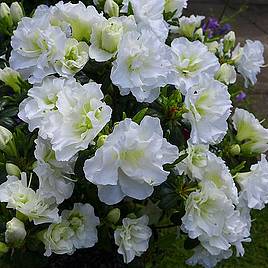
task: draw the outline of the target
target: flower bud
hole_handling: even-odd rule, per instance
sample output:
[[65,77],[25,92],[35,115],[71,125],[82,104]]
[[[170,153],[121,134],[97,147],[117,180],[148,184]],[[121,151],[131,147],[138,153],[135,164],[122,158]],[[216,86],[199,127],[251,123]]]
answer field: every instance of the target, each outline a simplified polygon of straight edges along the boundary
[[110,16],[111,17],[118,17],[119,15],[119,7],[117,3],[112,0],[106,0],[104,7],[104,12]]
[[5,3],[1,3],[0,6],[0,28],[2,31],[6,33],[6,32],[9,33],[13,25],[13,22],[11,17],[10,10],[9,6]]
[[119,208],[115,208],[113,209],[109,212],[107,216],[107,220],[112,223],[115,224],[119,221],[121,213],[120,214],[120,210]]
[[201,24],[202,20],[206,17],[200,16],[196,16],[192,15],[189,17],[181,17],[179,20],[179,30],[181,35],[191,38],[193,37],[195,30],[201,26]]
[[0,69],[0,80],[4,82],[7,86],[11,87],[16,93],[20,93],[21,89],[21,84],[22,86],[23,81],[19,73],[16,71],[8,67],[3,68],[5,69]]
[[5,243],[1,242],[0,243],[0,257],[6,253],[7,253],[9,249],[7,245]]
[[8,175],[13,176],[20,177],[21,172],[19,168],[19,167],[11,163],[6,163],[6,171]]
[[215,76],[215,79],[227,85],[232,84],[234,84],[236,81],[236,77],[237,75],[234,66],[230,65],[226,63],[223,63],[218,71]]
[[241,150],[240,146],[237,144],[231,146],[229,151],[232,156],[235,156],[240,154]]
[[0,126],[0,150],[4,151],[8,143],[12,140],[13,136],[11,132],[9,130],[2,126]]
[[219,43],[216,41],[212,41],[214,42],[210,42],[205,44],[208,48],[208,49],[210,52],[215,54],[217,51],[219,47]]
[[102,135],[98,138],[97,143],[97,147],[100,148],[104,143],[108,136],[106,135]]
[[204,39],[203,30],[204,29],[200,28],[196,30],[195,34],[195,38],[203,42]]
[[224,43],[224,52],[226,53],[228,52],[235,47],[236,37],[235,38],[235,33],[232,31],[229,32],[229,33],[224,36],[223,45]]
[[14,217],[12,220],[6,223],[6,229],[7,227],[5,234],[5,242],[12,246],[13,247],[20,247],[21,244],[24,240],[26,236],[26,232],[25,227],[23,222]]
[[13,21],[14,24],[17,24],[21,19],[24,15],[23,9],[22,9],[21,5],[17,2],[13,2],[10,7],[10,11],[11,17]]

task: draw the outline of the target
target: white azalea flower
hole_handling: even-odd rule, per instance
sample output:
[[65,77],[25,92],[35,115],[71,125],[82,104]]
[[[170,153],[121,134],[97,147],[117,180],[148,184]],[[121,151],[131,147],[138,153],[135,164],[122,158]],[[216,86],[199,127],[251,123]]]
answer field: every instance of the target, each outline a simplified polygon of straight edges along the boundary
[[232,117],[234,127],[237,132],[236,139],[241,143],[240,146],[242,152],[248,154],[254,153],[258,154],[261,153],[265,153],[268,149],[268,129],[265,129],[254,115],[243,109],[236,108],[234,115]]
[[45,246],[46,250],[44,254],[45,256],[49,256],[53,253],[60,254],[73,254],[76,249],[84,248],[88,248],[94,246],[98,239],[96,226],[99,225],[99,218],[95,216],[93,207],[89,204],[75,203],[73,210],[64,210],[62,213],[62,221],[57,224],[51,224],[45,232],[41,234],[41,239]]
[[67,87],[73,87],[73,80],[66,80],[58,78],[52,76],[44,79],[41,85],[34,85],[28,92],[29,97],[22,101],[22,102],[19,106],[19,110],[18,117],[28,124],[28,127],[31,132],[38,127],[39,131],[39,135],[43,138],[52,137],[54,130],[55,129],[51,129],[52,126],[50,121],[53,114],[58,113],[56,104],[58,99],[58,93]]
[[170,144],[163,137],[163,132],[160,125],[160,120],[146,115],[139,125],[128,119],[119,123],[105,141],[103,146],[99,148],[93,158],[86,160],[84,167],[84,171],[87,179],[98,186],[98,193],[100,200],[108,204],[114,204],[120,202],[126,195],[140,200],[145,199],[153,193],[153,187],[159,185],[167,179],[169,172],[163,170],[163,165],[167,163],[173,163],[178,157],[178,150],[176,146]]
[[199,76],[200,77],[193,81],[193,85],[189,88],[185,98],[185,106],[190,111],[182,116],[191,123],[192,130],[191,131],[191,137],[190,141],[194,144],[204,143],[207,144],[218,144],[223,138],[228,130],[227,120],[230,114],[231,104],[230,96],[228,92],[228,87],[204,74]]
[[186,17],[184,16],[179,19],[179,31],[181,35],[188,37],[193,37],[194,31],[201,26],[201,22],[206,18],[203,16],[197,16],[191,15],[190,17]]
[[[78,41],[82,41],[89,42],[92,30],[92,26],[95,22],[101,15],[97,11],[94,6],[90,5],[87,8],[80,0],[78,4],[66,3],[62,2],[64,1],[60,1],[53,7],[52,12],[51,20],[50,21],[52,25],[60,26],[66,32],[70,32],[72,37]],[[70,28],[70,31],[65,29]]]
[[118,253],[123,255],[124,261],[125,263],[129,263],[137,256],[141,256],[147,249],[149,245],[149,240],[152,234],[151,230],[148,226],[149,218],[145,215],[136,219],[124,218],[122,222],[124,224],[117,228],[114,233],[115,243],[119,246]]
[[34,171],[37,175],[39,179],[39,191],[41,195],[48,196],[54,196],[58,204],[62,203],[64,200],[69,198],[72,194],[74,187],[74,183],[70,179],[70,174],[73,174],[74,167],[76,156],[68,161],[57,161],[55,157],[55,153],[52,149],[51,144],[49,140],[45,140],[40,137],[37,138],[39,139],[35,140],[36,146],[34,154],[37,161],[36,168],[35,166]]
[[56,159],[60,161],[69,161],[78,151],[86,149],[96,136],[109,121],[111,117],[112,109],[102,101],[104,96],[100,89],[101,85],[92,82],[82,85],[74,81],[70,81],[70,84],[57,94],[58,97],[56,105],[58,109],[58,114],[51,118],[54,131],[51,142],[53,150],[55,151]]
[[89,204],[75,203],[73,208],[71,211],[67,210],[62,211],[62,215],[63,221],[69,222],[69,226],[73,231],[74,233],[71,239],[73,244],[76,249],[93,247],[98,240],[96,226],[100,224],[99,218],[95,216],[94,212],[94,208]]
[[186,261],[186,264],[193,266],[198,265],[198,264],[204,267],[205,268],[212,268],[216,266],[219,262],[225,259],[229,259],[232,255],[233,253],[231,249],[226,250],[222,250],[219,255],[211,255],[206,249],[199,245],[194,250],[194,255]]
[[70,38],[66,41],[64,50],[62,58],[56,61],[54,64],[55,69],[57,73],[64,77],[67,77],[72,76],[82,69],[88,61],[89,57],[88,52],[89,47],[88,46],[85,42],[79,42],[75,39]]
[[41,82],[44,77],[55,72],[52,64],[61,57],[61,54],[64,49],[66,38],[65,34],[57,27],[50,26],[49,21],[44,17],[36,17],[32,18],[24,17],[18,25],[17,29],[15,30],[11,40],[11,45],[13,49],[11,53],[10,62],[11,68],[18,71],[26,79],[32,84]]
[[236,180],[239,184],[241,188],[240,198],[245,200],[246,204],[249,208],[259,209],[263,209],[268,202],[268,163],[266,159],[266,156],[262,154],[261,159],[257,164],[251,166],[250,172],[244,173],[240,173],[236,176]]
[[249,241],[248,237],[250,234],[247,223],[244,223],[239,211],[235,209],[230,199],[228,199],[224,192],[218,189],[215,184],[209,181],[205,181],[200,184],[201,189],[191,193],[186,202],[186,213],[182,219],[182,225],[181,227],[183,231],[188,233],[189,237],[193,239],[198,238],[204,248],[212,255],[219,255],[224,250],[228,250],[232,244],[236,246],[240,254],[243,254],[243,249],[242,242],[245,242]]
[[89,50],[89,56],[93,59],[100,62],[109,60],[116,55],[123,33],[131,30],[135,30],[136,26],[135,21],[133,16],[126,17],[122,16],[118,18],[116,17],[109,18],[108,20],[103,17],[100,17],[93,26],[91,38],[91,44]]
[[176,12],[175,13],[173,16],[173,18],[179,18],[182,14],[183,9],[186,8],[187,8],[187,4],[188,0],[165,0],[164,12],[165,11],[167,13],[171,12],[172,13]]
[[74,231],[69,227],[69,223],[66,221],[62,221],[61,223],[55,224],[51,224],[48,228],[42,235],[40,239],[44,243],[46,251],[45,250],[44,256],[50,257],[52,253],[59,254],[68,254],[70,255],[74,253],[75,249],[71,239],[74,235]]
[[194,79],[200,74],[206,74],[211,77],[215,77],[214,76],[220,67],[220,65],[216,56],[210,52],[209,52],[207,47],[199,41],[190,42],[187,38],[181,37],[173,40],[171,44],[171,50],[172,52],[170,60],[172,66],[171,69],[171,73],[169,77],[169,82],[177,87],[184,95],[187,91],[187,88],[191,86],[193,77]]
[[183,155],[186,153],[188,154],[186,158],[176,165],[176,169],[180,175],[184,174],[188,175],[191,179],[202,178],[202,168],[206,167],[208,164],[208,156],[209,146],[207,145],[200,144],[196,145],[192,145],[192,144],[188,142],[188,147],[185,151],[181,151],[179,155]]
[[33,221],[35,225],[39,224],[53,222],[58,222],[59,220],[58,210],[54,198],[48,198],[41,196],[38,190],[36,192],[32,189],[27,186],[27,177],[26,173],[21,173],[21,180],[15,176],[7,176],[7,181],[0,185],[0,202],[7,202],[7,208],[15,209],[23,214],[28,217],[30,221]]
[[253,85],[257,82],[257,74],[260,73],[260,68],[263,67],[264,63],[264,48],[263,44],[259,41],[255,41],[247,40],[245,46],[243,47],[242,54],[237,61],[237,69],[240,74],[244,77],[245,81],[245,85],[247,88],[250,84]]
[[148,28],[164,43],[168,35],[168,24],[164,21],[163,14],[164,10],[165,0],[149,0],[151,1],[143,0],[130,0],[136,22],[140,30],[141,29],[145,27]]
[[113,62],[113,67],[111,73],[111,79],[113,83],[119,87],[121,95],[126,95],[130,92],[134,95],[139,102],[152,102],[159,96],[160,88],[166,84],[166,77],[168,73],[169,63],[167,59],[167,46],[159,41],[159,40],[152,32],[145,28],[141,33],[135,32],[129,32],[124,35],[120,45],[116,61]]

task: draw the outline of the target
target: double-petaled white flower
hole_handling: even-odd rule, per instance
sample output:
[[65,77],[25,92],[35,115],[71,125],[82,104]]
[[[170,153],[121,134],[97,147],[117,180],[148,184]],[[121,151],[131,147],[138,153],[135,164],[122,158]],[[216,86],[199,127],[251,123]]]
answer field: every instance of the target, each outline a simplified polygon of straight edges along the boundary
[[94,143],[93,140],[97,135],[109,121],[111,117],[112,109],[102,101],[104,96],[100,89],[101,85],[92,82],[82,85],[74,81],[57,94],[58,97],[56,105],[58,109],[58,113],[54,114],[54,118],[52,118],[52,124],[54,131],[51,142],[52,144],[52,149],[55,151],[56,159],[60,161],[68,161],[78,152],[87,148],[89,144]]
[[135,30],[136,28],[136,24],[133,16],[126,17],[122,16],[120,17],[113,17],[108,19],[101,17],[97,20],[93,26],[91,38],[91,44],[89,50],[89,54],[90,58],[94,59],[99,62],[106,61],[110,59],[116,55],[121,40],[124,33],[128,31]]
[[230,110],[232,106],[227,86],[204,74],[192,81],[192,86],[188,90],[185,96],[185,106],[189,111],[182,116],[191,123],[191,143],[196,144],[204,143],[205,144],[215,144],[220,142],[226,134],[228,127],[227,120],[231,112]]
[[15,209],[24,215],[28,217],[30,221],[33,221],[35,225],[39,224],[53,222],[58,222],[59,220],[58,210],[54,198],[47,198],[41,195],[38,190],[36,191],[27,186],[27,177],[26,173],[21,173],[21,179],[15,176],[7,176],[7,181],[0,185],[0,202],[7,202],[7,208]]
[[259,209],[263,209],[268,202],[268,163],[265,155],[262,155],[260,161],[256,164],[251,166],[250,171],[245,173],[240,173],[236,176],[236,180],[239,184],[241,188],[240,198],[244,200],[246,204],[249,208]]
[[249,155],[253,153],[259,154],[260,153],[265,153],[268,149],[268,129],[265,129],[254,115],[243,109],[236,108],[236,109],[232,118],[233,123],[234,127],[237,132],[236,139],[240,143],[241,152]]
[[169,83],[173,84],[184,94],[186,93],[188,88],[191,86],[193,78],[195,78],[201,74],[205,74],[213,78],[220,67],[220,65],[216,56],[210,52],[209,52],[207,47],[199,41],[192,42],[185,38],[181,37],[173,40],[171,44],[171,56],[170,60],[171,64],[171,72],[169,76]]
[[153,187],[162,184],[167,178],[169,172],[163,170],[163,165],[167,163],[173,163],[178,157],[178,150],[176,146],[170,144],[163,137],[163,132],[161,128],[159,119],[148,116],[146,116],[139,125],[129,119],[126,119],[115,126],[113,133],[109,135],[105,141],[103,146],[99,148],[93,158],[86,160],[84,167],[84,171],[87,179],[98,186],[98,193],[100,200],[108,204],[114,204],[120,202],[126,195],[140,200],[145,199],[153,193]]
[[115,243],[119,246],[118,253],[123,255],[124,261],[125,263],[129,263],[137,256],[141,256],[147,249],[149,245],[149,240],[152,234],[151,230],[148,226],[149,218],[145,215],[136,219],[124,218],[122,222],[124,224],[117,228],[114,233]]
[[264,48],[263,44],[259,41],[255,41],[247,40],[245,45],[239,55],[239,59],[236,59],[236,64],[238,72],[244,77],[245,81],[245,86],[247,87],[250,85],[254,85],[257,81],[257,74],[260,73],[260,68],[263,67],[264,63]]
[[66,42],[66,36],[59,27],[51,26],[46,16],[36,17],[32,18],[24,17],[18,25],[17,29],[15,30],[11,40],[11,45],[13,49],[11,53],[10,62],[11,68],[20,72],[23,78],[28,79],[31,84],[40,83],[45,76],[55,73],[53,65],[56,60],[60,59]]
[[168,52],[168,47],[163,43],[148,29],[143,29],[141,33],[134,31],[126,33],[123,37],[120,45],[116,61],[113,62],[113,67],[111,73],[111,79],[113,83],[119,87],[121,95],[126,95],[130,92],[134,95],[139,102],[152,102],[159,96],[160,88],[166,84],[166,78],[169,71],[169,62],[167,58]]
[[243,221],[239,210],[236,210],[231,200],[227,198],[224,192],[218,189],[214,183],[210,181],[204,181],[199,184],[200,189],[191,193],[186,202],[186,213],[182,219],[182,230],[188,233],[189,237],[193,239],[198,238],[202,246],[212,255],[219,255],[224,250],[228,250],[232,245],[236,246],[238,253],[242,255],[244,253],[242,243],[247,241],[250,234],[247,223]]
[[87,7],[80,1],[76,4],[72,4],[71,2],[65,3],[62,1],[60,1],[52,8],[50,18],[50,24],[58,26],[70,36],[78,41],[82,41],[89,42],[91,37],[92,27],[95,22],[101,15],[97,11],[94,6],[90,5]]
[[55,157],[55,153],[52,149],[51,143],[47,140],[45,140],[40,137],[37,138],[39,139],[35,140],[36,146],[34,154],[37,161],[34,171],[37,175],[39,179],[39,191],[41,195],[47,196],[51,196],[55,197],[58,204],[69,198],[72,194],[74,187],[74,183],[70,179],[71,174],[73,174],[76,157],[74,157],[68,161],[57,161]]
[[57,224],[51,224],[47,230],[43,233],[41,233],[41,239],[45,246],[46,250],[44,254],[45,256],[49,256],[53,253],[60,254],[72,254],[76,249],[93,247],[98,240],[96,226],[99,225],[99,218],[95,216],[94,212],[94,208],[89,204],[75,203],[72,210],[64,210],[62,213],[62,221]]

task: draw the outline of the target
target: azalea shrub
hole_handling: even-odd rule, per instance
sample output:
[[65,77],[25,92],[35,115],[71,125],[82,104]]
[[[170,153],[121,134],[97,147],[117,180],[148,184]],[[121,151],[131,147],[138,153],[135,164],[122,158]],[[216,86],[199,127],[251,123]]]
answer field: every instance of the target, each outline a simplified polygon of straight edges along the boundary
[[[134,267],[157,267],[157,255],[164,253],[159,248],[160,241],[169,243],[171,237],[184,241],[184,247],[193,253],[187,264],[213,268],[217,263],[234,255],[244,256],[244,243],[250,242],[251,210],[262,210],[268,202],[268,164],[265,153],[268,149],[268,131],[253,114],[236,106],[246,96],[245,92],[257,82],[257,75],[264,63],[262,42],[248,40],[243,44],[236,43],[235,32],[215,19],[196,15],[188,17],[182,15],[188,0],[96,0],[75,3],[67,2],[49,3],[29,8],[28,3],[2,2],[0,6],[1,55],[0,126],[0,165],[1,171],[0,200],[1,204],[0,225],[0,254],[2,263],[21,266],[27,260],[17,256],[33,256],[25,267],[44,267],[51,258],[55,261],[63,254],[71,255],[89,247],[88,255],[94,257],[96,250],[104,256],[113,256],[113,267],[124,267],[124,263]],[[105,267],[102,259],[87,267]]]

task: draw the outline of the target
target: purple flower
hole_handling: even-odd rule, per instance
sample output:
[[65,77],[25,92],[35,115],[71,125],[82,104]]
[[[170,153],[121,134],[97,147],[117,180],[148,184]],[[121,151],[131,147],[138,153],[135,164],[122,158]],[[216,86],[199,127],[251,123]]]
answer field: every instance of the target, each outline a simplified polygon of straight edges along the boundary
[[236,100],[240,102],[244,101],[247,96],[248,95],[244,92],[242,91],[236,96]]
[[231,30],[231,28],[230,24],[228,24],[220,25],[220,24],[217,18],[210,17],[212,18],[208,18],[207,22],[205,22],[202,26],[203,32],[206,32],[208,37],[208,38],[212,38],[216,36],[223,35],[227,33]]

